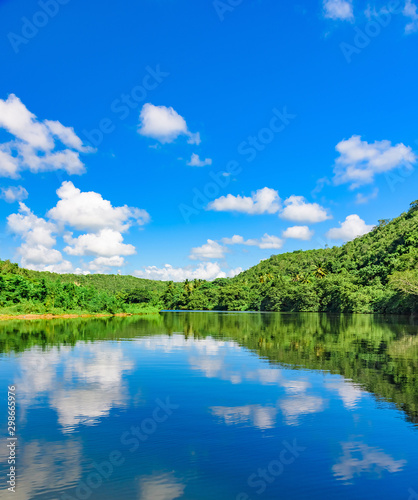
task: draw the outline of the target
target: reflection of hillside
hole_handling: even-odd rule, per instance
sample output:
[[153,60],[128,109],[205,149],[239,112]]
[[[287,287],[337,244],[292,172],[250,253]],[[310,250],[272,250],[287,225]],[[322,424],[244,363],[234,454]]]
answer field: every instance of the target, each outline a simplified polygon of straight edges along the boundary
[[184,321],[184,331],[194,331],[194,335],[209,334],[227,336],[272,362],[282,363],[291,367],[323,370],[342,375],[360,385],[366,390],[394,403],[406,412],[412,422],[418,422],[418,354],[415,322],[405,317],[382,317],[347,315],[301,314],[233,314],[209,315],[192,313],[165,315],[167,330],[178,331]]
[[157,315],[148,316],[111,317],[97,318],[84,318],[22,321],[23,320],[0,321],[0,352],[22,352],[33,346],[45,346],[74,345],[79,341],[109,340],[134,337],[140,335],[150,335],[164,332],[162,316]]
[[[92,341],[102,339],[130,339],[158,334],[182,333],[187,337],[203,338],[209,335],[217,339],[231,339],[271,362],[285,364],[291,367],[323,370],[342,375],[376,395],[394,403],[406,412],[412,422],[418,422],[418,338],[416,334],[418,322],[405,317],[377,317],[362,315],[348,315],[257,313],[165,313],[159,316],[38,321],[28,322],[14,321],[0,324],[0,352],[23,351],[33,346],[72,345],[79,341]],[[349,394],[346,399],[354,398],[357,394]]]

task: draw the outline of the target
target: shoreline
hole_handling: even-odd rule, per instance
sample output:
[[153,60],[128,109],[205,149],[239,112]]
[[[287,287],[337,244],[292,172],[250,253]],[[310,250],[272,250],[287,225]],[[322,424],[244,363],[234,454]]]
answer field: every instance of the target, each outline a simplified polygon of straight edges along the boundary
[[7,314],[0,314],[0,321],[13,320],[19,320],[56,319],[64,319],[87,318],[116,317],[140,316],[144,315],[155,314],[159,314],[159,310],[155,312],[137,313],[118,313],[112,314],[108,313],[86,314],[33,314],[33,313],[13,315]]

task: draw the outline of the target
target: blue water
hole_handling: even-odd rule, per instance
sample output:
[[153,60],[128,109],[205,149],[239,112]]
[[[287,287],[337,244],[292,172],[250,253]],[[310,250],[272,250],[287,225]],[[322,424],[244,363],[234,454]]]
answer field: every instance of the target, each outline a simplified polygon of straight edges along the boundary
[[[2,488],[0,498],[31,499],[139,499],[144,500],[203,499],[373,499],[408,500],[418,491],[418,437],[414,375],[417,364],[416,327],[406,319],[380,320],[369,318],[336,320],[317,315],[257,315],[210,313],[165,313],[157,318],[20,323],[2,325],[0,369],[2,415],[6,415],[7,386],[14,383],[17,395],[18,477],[15,495]],[[3,482],[7,466],[6,417],[0,427],[4,438],[0,452]]]

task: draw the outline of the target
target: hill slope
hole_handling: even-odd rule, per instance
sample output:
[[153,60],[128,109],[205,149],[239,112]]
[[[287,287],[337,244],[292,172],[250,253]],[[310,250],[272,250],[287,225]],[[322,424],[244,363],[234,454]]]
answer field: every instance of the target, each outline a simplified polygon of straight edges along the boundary
[[180,283],[168,283],[118,275],[87,275],[59,274],[26,270],[8,261],[0,262],[0,308],[12,308],[14,312],[45,312],[79,310],[94,312],[105,311],[116,312],[129,310],[132,305],[146,305],[167,309],[214,310],[319,311],[329,312],[388,313],[409,313],[418,311],[418,202],[413,202],[407,212],[392,220],[383,220],[369,233],[339,247],[288,253],[274,255],[233,278],[218,279],[212,282],[197,280]]
[[211,283],[200,282],[186,283],[182,292],[172,285],[163,295],[165,307],[191,309],[251,310],[296,311],[410,313],[418,310],[418,202],[413,202],[407,212],[391,221],[383,220],[369,233],[339,247],[288,253],[274,255],[231,279],[219,279]]

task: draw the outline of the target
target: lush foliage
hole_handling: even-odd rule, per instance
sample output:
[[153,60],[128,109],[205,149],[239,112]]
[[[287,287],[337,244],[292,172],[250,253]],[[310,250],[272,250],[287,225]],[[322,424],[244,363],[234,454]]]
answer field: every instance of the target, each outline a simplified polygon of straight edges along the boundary
[[[18,264],[13,264],[8,261],[0,262],[0,310],[2,314],[51,313],[55,314],[66,313],[104,313],[131,312],[147,312],[159,310],[155,307],[158,298],[158,294],[144,288],[139,288],[139,296],[131,285],[130,279],[136,280],[132,277],[110,276],[102,275],[92,276],[93,280],[89,281],[85,276],[65,275],[59,275],[51,273],[41,273],[19,268]],[[115,282],[120,290],[115,292]],[[142,282],[148,280],[139,280],[142,287]],[[121,278],[127,278],[126,283]],[[122,283],[127,286],[124,290]]]
[[166,283],[127,276],[111,275],[63,275],[22,269],[8,261],[0,262],[0,306],[3,312],[65,312],[74,311],[97,312],[133,312],[150,309],[264,311],[335,312],[376,313],[409,313],[418,311],[418,202],[413,202],[408,212],[393,220],[381,220],[371,232],[340,247],[328,248],[275,255],[231,279],[218,279],[212,282],[197,280],[180,283]]
[[391,221],[381,220],[373,231],[340,247],[329,248],[281,254],[273,256],[232,279],[218,279],[211,283],[199,281],[187,282],[180,286],[170,282],[161,297],[166,309],[237,310],[329,312],[382,313],[408,313],[418,311],[418,202],[413,202],[408,212]]

